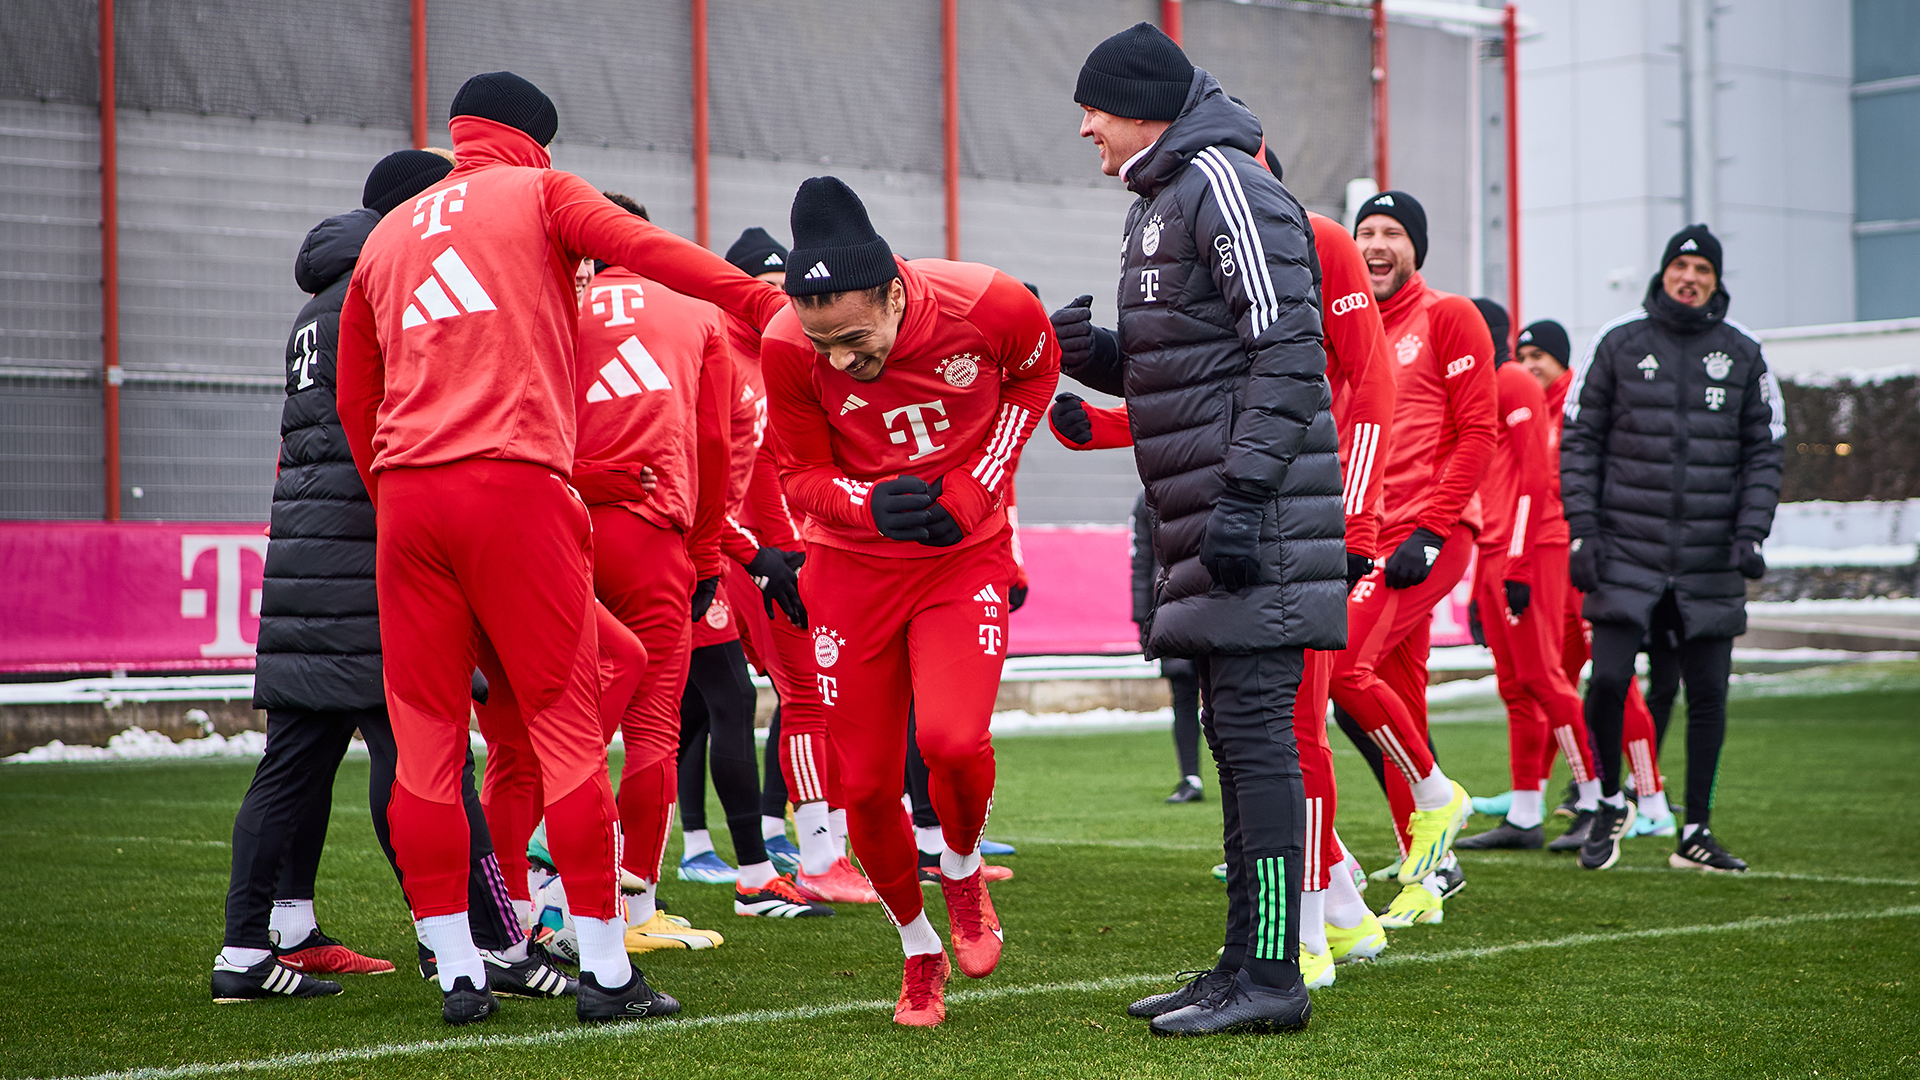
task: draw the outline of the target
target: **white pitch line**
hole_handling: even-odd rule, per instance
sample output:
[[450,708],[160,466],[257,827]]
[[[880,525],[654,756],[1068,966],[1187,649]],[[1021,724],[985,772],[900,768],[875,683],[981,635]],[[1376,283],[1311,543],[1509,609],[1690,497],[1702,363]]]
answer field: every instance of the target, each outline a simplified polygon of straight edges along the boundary
[[116,843],[145,843],[226,848],[231,846],[229,841],[137,836],[105,836],[78,834],[59,834],[42,831],[26,830],[0,830],[0,836],[10,836],[48,838],[71,842]]
[[[1839,884],[1857,886],[1884,886],[1920,888],[1920,880],[1750,870],[1738,873],[1712,873],[1668,867],[1615,866],[1609,872],[1639,873],[1667,876],[1691,876],[1697,879],[1720,881],[1760,880],[1775,881],[1792,881],[1823,884]],[[1533,866],[1548,866],[1552,863],[1507,854],[1484,854],[1476,852],[1468,856],[1466,865]]]
[[1198,843],[1125,838],[1121,839],[1077,839],[1045,838],[1025,836],[998,836],[1003,841],[1044,846],[1086,846],[1187,851],[1209,851],[1218,853],[1223,850],[1219,843]]
[[[152,1067],[66,1078],[60,1080],[183,1080],[187,1078],[303,1068],[441,1052],[534,1047],[635,1036],[643,1037],[724,1025],[780,1023],[854,1013],[883,1011],[896,1005],[892,1000],[867,1000],[781,1010],[759,1010],[647,1023],[568,1028],[535,1034],[511,1036],[474,1036],[290,1054],[247,1061],[196,1063],[172,1067]],[[1395,953],[1369,963],[1373,966],[1409,963],[1439,963],[1522,952],[1698,934],[1764,930],[1804,923],[1872,920],[1920,916],[1920,904],[1868,912],[1811,914],[1755,918],[1726,923],[1668,927],[1599,934],[1578,934],[1556,939],[1426,953]],[[1165,973],[1141,973],[1074,982],[958,990],[947,997],[951,1003],[963,1004],[1045,994],[1098,992],[1172,980]]]

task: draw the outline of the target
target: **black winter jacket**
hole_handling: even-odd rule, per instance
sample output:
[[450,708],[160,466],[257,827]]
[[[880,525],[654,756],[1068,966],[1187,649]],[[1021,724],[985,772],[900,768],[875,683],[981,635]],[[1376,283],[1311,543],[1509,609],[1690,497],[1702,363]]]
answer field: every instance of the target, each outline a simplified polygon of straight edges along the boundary
[[1562,496],[1571,536],[1598,544],[1601,588],[1586,598],[1584,612],[1589,619],[1648,626],[1652,609],[1666,591],[1673,589],[1688,638],[1737,636],[1746,630],[1745,583],[1731,555],[1735,539],[1761,541],[1769,534],[1781,489],[1785,416],[1781,392],[1752,333],[1725,317],[1730,297],[1722,288],[1702,309],[1689,308],[1666,295],[1656,274],[1642,307],[1604,326],[1576,367],[1567,400],[1561,452]]
[[[1149,639],[1155,655],[1241,654],[1279,647],[1341,649],[1346,642],[1344,526],[1336,433],[1322,345],[1318,264],[1305,212],[1285,188],[1252,157],[1262,145],[1259,120],[1229,99],[1210,73],[1197,69],[1183,112],[1127,175],[1127,185],[1140,197],[1128,214],[1119,295],[1118,359],[1106,370],[1077,375],[1090,386],[1125,396],[1159,569]],[[1237,593],[1218,587],[1197,556],[1210,514],[1228,484],[1266,502],[1260,538],[1261,576],[1253,586]]]
[[287,399],[283,409],[279,469],[274,491],[262,600],[254,699],[256,708],[315,711],[376,709],[384,706],[381,647],[375,588],[375,512],[356,469],[338,417],[335,394],[335,366],[340,312],[351,274],[365,240],[381,217],[375,210],[361,209],[326,219],[308,234],[295,263],[298,286],[314,295],[297,317],[287,347]]

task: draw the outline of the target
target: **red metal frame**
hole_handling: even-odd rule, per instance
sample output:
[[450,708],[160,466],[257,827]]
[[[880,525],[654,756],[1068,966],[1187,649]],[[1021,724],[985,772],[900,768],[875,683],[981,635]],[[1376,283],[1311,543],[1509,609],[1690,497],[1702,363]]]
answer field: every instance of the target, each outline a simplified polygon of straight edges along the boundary
[[1387,19],[1384,0],[1373,0],[1372,19],[1372,60],[1371,75],[1373,86],[1372,98],[1374,130],[1374,180],[1379,190],[1390,189],[1390,109],[1389,105]]
[[121,520],[120,365],[117,181],[117,101],[115,67],[115,25],[113,0],[99,0],[100,160],[103,400],[103,417],[105,521]]
[[1183,44],[1183,11],[1182,0],[1160,0],[1160,21],[1163,32],[1177,44]]
[[942,0],[943,123],[946,257],[950,260],[959,260],[961,251],[960,228],[960,158],[959,137],[957,0]]
[[1518,109],[1518,83],[1517,50],[1518,46],[1517,5],[1509,2],[1504,9],[1504,56],[1506,163],[1506,197],[1508,296],[1510,348],[1514,347],[1519,332],[1523,325],[1521,309],[1520,227]]
[[411,64],[412,68],[411,105],[413,146],[417,149],[424,149],[428,147],[427,71],[426,32],[426,0],[411,0]]
[[708,54],[708,14],[706,0],[691,0],[693,146],[692,150],[695,242],[704,247],[710,247],[709,222],[710,218],[709,157]]

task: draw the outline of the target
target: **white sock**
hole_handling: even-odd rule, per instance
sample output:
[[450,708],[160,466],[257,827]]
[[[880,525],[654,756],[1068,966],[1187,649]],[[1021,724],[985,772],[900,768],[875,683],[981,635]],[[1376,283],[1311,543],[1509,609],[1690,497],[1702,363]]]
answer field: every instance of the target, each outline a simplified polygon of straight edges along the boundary
[[1201,777],[1194,774],[1188,774],[1183,779],[1191,786],[1196,789],[1202,789]]
[[1325,908],[1325,921],[1341,929],[1350,929],[1361,925],[1369,911],[1364,899],[1352,882],[1352,872],[1355,861],[1349,854],[1343,861],[1332,868],[1330,886],[1326,891]]
[[431,953],[432,945],[428,938],[423,921],[416,919],[413,923],[416,934],[416,939],[421,946],[426,947]]
[[785,837],[786,823],[784,817],[762,815],[762,825],[763,839],[768,840]]
[[1325,928],[1328,894],[1326,890],[1302,891],[1300,898],[1299,948],[1303,953],[1326,954],[1329,950]]
[[802,873],[817,875],[826,873],[839,856],[832,848],[828,805],[823,801],[816,800],[795,806],[795,818]]
[[516,899],[512,902],[514,912],[523,932],[531,932],[533,925],[533,908],[531,900],[520,900]]
[[945,847],[942,828],[937,827],[924,827],[914,826],[915,843],[919,851],[926,854],[939,854]]
[[1650,794],[1642,793],[1638,805],[1638,810],[1641,815],[1653,820],[1659,820],[1669,816],[1670,812],[1664,790]]
[[1451,802],[1454,796],[1451,782],[1437,764],[1429,775],[1411,786],[1416,811],[1428,811],[1443,808]]
[[642,892],[626,895],[626,912],[625,925],[629,927],[641,925],[652,920],[657,912],[657,899],[658,881],[646,883]]
[[267,959],[272,953],[269,949],[245,948],[233,946],[225,946],[216,957],[216,967],[242,971],[249,969]]
[[848,849],[848,835],[847,812],[844,808],[835,808],[830,810],[828,818],[831,843],[836,859],[846,856]]
[[1702,826],[1695,824],[1687,824],[1682,827],[1681,836],[1681,840],[1689,840]]
[[770,860],[761,862],[741,865],[738,872],[738,884],[749,890],[756,890],[763,887],[772,881],[777,876]]
[[1509,823],[1519,828],[1533,828],[1541,825],[1543,821],[1543,795],[1540,791],[1531,789],[1517,789],[1512,792],[1509,810],[1506,816]]
[[1624,793],[1618,792],[1610,796],[1603,795],[1599,796],[1599,800],[1616,809],[1622,809],[1626,804]]
[[575,915],[574,919],[581,952],[580,969],[583,974],[592,974],[602,988],[612,990],[626,987],[632,980],[632,971],[624,945],[625,923],[622,919],[597,919]]
[[503,950],[482,950],[483,954],[491,955],[510,963],[519,963],[525,961],[529,955],[529,947],[530,943],[526,938]]
[[983,861],[978,849],[963,856],[943,846],[940,858],[942,875],[948,878],[956,880],[964,879],[979,871]]
[[305,941],[317,928],[312,899],[274,900],[270,918],[270,938],[279,948],[290,948]]
[[471,936],[467,912],[427,917],[419,920],[437,963],[439,983],[443,991],[451,991],[458,977],[467,977],[476,989],[485,989],[487,985],[483,962]]
[[943,947],[937,933],[933,930],[924,910],[912,921],[899,927],[899,931],[905,955],[909,957],[943,952]]
[[1598,779],[1576,783],[1577,791],[1575,807],[1576,811],[1595,809],[1601,794],[1601,785]]
[[705,829],[683,831],[684,846],[683,851],[683,859],[691,858],[702,853],[715,851],[710,832]]

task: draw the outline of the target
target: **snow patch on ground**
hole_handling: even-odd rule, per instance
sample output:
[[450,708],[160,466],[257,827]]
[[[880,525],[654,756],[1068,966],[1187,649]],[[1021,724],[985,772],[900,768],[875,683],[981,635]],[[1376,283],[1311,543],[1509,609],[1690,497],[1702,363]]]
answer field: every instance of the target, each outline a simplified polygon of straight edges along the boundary
[[5,762],[10,764],[31,763],[127,761],[173,759],[259,757],[264,753],[266,737],[264,732],[245,730],[229,738],[216,732],[177,742],[163,734],[131,726],[110,739],[106,747],[68,746],[59,740],[7,757]]

